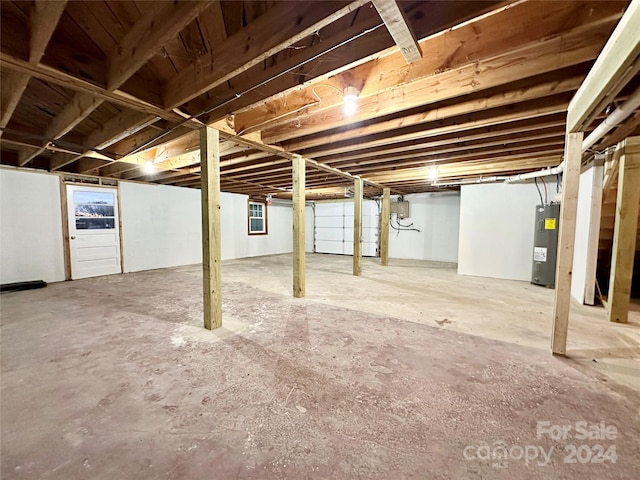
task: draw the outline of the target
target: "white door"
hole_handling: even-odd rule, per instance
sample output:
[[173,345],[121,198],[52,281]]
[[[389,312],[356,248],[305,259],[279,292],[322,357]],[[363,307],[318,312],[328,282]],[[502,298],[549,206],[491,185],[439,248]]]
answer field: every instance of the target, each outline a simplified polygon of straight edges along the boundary
[[[354,215],[354,206],[353,201],[339,201],[316,202],[314,219],[315,223],[315,245],[317,253],[327,253],[353,255]],[[362,256],[376,256],[377,252],[378,220],[377,204],[371,200],[363,200],[362,230]]]
[[71,278],[76,279],[121,273],[119,230],[117,199],[117,188],[94,187],[79,185],[67,185],[67,192],[70,244],[71,266]]

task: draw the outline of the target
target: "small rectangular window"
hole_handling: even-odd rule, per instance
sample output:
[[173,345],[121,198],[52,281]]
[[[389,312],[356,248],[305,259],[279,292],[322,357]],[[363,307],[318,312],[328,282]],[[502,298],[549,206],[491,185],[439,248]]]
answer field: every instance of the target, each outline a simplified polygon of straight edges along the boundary
[[251,201],[248,203],[248,231],[249,235],[267,234],[267,204]]
[[82,230],[89,229],[115,229],[115,198],[113,192],[74,191],[73,195],[76,229]]

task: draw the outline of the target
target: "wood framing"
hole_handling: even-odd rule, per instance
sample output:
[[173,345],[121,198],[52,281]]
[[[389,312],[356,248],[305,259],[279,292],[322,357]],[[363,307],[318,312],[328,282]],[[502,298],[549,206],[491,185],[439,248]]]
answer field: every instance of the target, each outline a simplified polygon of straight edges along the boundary
[[640,70],[640,6],[640,0],[632,0],[603,49],[582,85],[578,90],[569,107],[567,118],[567,131],[572,132],[586,129],[594,118],[602,111],[607,104],[611,103],[617,94]]
[[[70,242],[69,225],[68,198],[66,184],[64,180],[64,175],[59,176],[60,189],[62,234],[64,262],[65,278],[68,281],[72,279],[71,264]],[[119,198],[118,200],[118,208],[120,207]],[[121,237],[121,228],[120,230],[120,239]]]
[[619,163],[618,185],[616,207],[608,301],[607,302],[607,316],[610,321],[627,324],[636,245],[640,197],[640,137],[631,137],[620,143],[617,148],[621,151]]
[[293,296],[299,298],[305,297],[305,160],[299,156],[293,156],[292,161],[293,211]]
[[353,275],[360,276],[362,272],[362,220],[363,198],[363,180],[357,177],[354,181],[354,215],[353,260]]
[[201,142],[201,184],[203,271],[203,293],[204,327],[211,330],[222,326],[221,266],[221,231],[220,208],[220,167],[219,144],[219,132],[212,128],[205,127],[200,130]]
[[583,132],[567,133],[564,160],[563,184],[562,191],[556,272],[556,279],[554,299],[553,322],[551,344],[552,353],[556,355],[566,355],[566,350],[568,326],[571,297],[571,285],[573,262],[576,219],[579,185],[581,167]]
[[384,188],[383,192],[380,223],[380,249],[381,265],[388,265],[389,241],[389,231],[390,209],[390,188]]
[[422,53],[402,11],[395,0],[372,0],[372,2],[407,63],[411,63],[422,58]]

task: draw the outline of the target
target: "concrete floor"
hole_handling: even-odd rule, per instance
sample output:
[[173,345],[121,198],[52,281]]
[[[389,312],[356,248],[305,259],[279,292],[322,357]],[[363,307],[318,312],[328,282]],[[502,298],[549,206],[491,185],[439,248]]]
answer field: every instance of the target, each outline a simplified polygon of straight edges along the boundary
[[[553,291],[523,283],[458,276],[450,266],[394,259],[383,269],[375,259],[365,259],[362,278],[351,276],[351,257],[308,255],[306,299],[292,299],[289,255],[223,262],[224,327],[211,333],[202,329],[200,266],[191,266],[53,284],[42,290],[1,295],[2,333],[2,479],[247,479],[270,478],[311,479],[461,479],[490,478],[637,479],[640,468],[640,314],[633,311],[629,325],[607,324],[602,309],[573,306],[567,360],[549,355]],[[562,426],[571,427],[562,437]]]

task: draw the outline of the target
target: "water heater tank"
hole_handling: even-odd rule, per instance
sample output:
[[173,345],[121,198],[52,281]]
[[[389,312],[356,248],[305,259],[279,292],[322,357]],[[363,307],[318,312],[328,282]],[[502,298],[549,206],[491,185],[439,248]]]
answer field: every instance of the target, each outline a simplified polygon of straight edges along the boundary
[[560,212],[560,203],[551,203],[546,205],[540,205],[536,206],[533,258],[532,278],[531,283],[551,288],[555,287],[556,262],[558,239],[558,235]]

